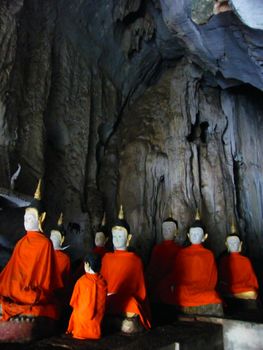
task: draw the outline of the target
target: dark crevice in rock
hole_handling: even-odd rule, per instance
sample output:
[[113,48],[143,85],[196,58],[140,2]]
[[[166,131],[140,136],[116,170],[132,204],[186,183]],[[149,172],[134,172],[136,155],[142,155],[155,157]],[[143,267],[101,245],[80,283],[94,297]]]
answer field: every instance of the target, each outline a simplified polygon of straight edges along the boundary
[[201,128],[200,135],[200,139],[203,143],[207,143],[208,132],[209,124],[209,123],[205,121],[206,122],[201,122],[200,125],[200,130]]

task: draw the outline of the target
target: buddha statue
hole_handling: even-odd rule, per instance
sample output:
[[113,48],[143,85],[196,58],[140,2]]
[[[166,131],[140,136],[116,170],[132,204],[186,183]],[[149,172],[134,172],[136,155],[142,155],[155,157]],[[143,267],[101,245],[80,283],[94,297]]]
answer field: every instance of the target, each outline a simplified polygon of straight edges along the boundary
[[60,322],[62,328],[67,322],[70,310],[68,305],[71,295],[73,288],[73,277],[71,269],[71,264],[70,257],[64,252],[69,246],[62,247],[65,239],[65,231],[63,223],[63,214],[61,213],[56,226],[51,230],[50,237],[51,242],[52,242],[55,254],[55,258],[58,272],[63,283],[63,287],[57,291],[57,295],[59,299],[61,313]]
[[[249,259],[241,254],[242,246],[242,242],[237,232],[236,226],[232,222],[231,229],[231,233],[226,238],[226,243],[228,254],[222,257],[219,262],[219,285],[220,291],[225,299],[227,300],[227,304],[234,304],[238,306],[250,307],[253,303],[256,307],[256,303],[252,302],[257,300],[258,294],[258,283],[256,275]],[[242,303],[242,300],[251,301],[250,305],[246,302]]]
[[171,273],[172,269],[173,263],[177,254],[181,248],[174,240],[178,232],[178,228],[177,221],[173,219],[171,214],[171,216],[164,220],[162,224],[162,231],[163,241],[155,245],[152,252],[149,264],[147,268],[146,274],[148,283],[149,293],[151,301],[158,302],[159,298],[158,294],[159,286],[162,280]]
[[95,254],[99,254],[101,257],[102,258],[108,250],[106,248],[106,244],[108,240],[108,234],[106,224],[106,217],[105,212],[100,226],[95,234],[95,238],[94,240],[95,246],[93,250],[93,251]]
[[62,246],[65,239],[65,232],[63,224],[63,214],[61,213],[57,223],[57,227],[53,228],[51,231],[50,235],[50,239],[52,242],[55,253],[57,264],[63,283],[65,287],[69,285],[71,277],[71,264],[69,256],[63,251],[69,246],[63,247]]
[[124,213],[121,205],[118,218],[115,222],[112,228],[112,233],[114,252],[109,252],[104,255],[102,262],[101,274],[106,280],[108,287],[107,304],[106,313],[110,320],[109,324],[114,322],[124,333],[134,333],[141,330],[150,328],[150,313],[146,291],[144,276],[143,265],[141,259],[133,252],[127,250],[131,237],[130,232],[130,228],[127,222],[124,218]]
[[101,257],[97,254],[93,253],[89,253],[84,259],[85,274],[76,282],[70,302],[70,304],[73,309],[68,326],[67,333],[72,334],[73,337],[79,339],[99,339],[101,336],[101,323],[104,316],[107,292],[107,284],[99,272],[101,267]]
[[171,274],[163,281],[159,292],[163,303],[175,305],[176,309],[184,313],[193,314],[199,314],[222,315],[222,307],[221,300],[216,291],[217,277],[217,269],[213,253],[204,247],[202,243],[206,240],[208,236],[205,232],[200,217],[198,210],[194,221],[189,230],[188,237],[191,245],[179,251],[174,261]]
[[30,206],[25,209],[24,222],[26,233],[17,243],[10,259],[0,275],[0,296],[2,313],[1,318],[4,322],[0,322],[0,340],[10,341],[10,340],[22,341],[46,335],[54,332],[55,321],[59,319],[60,312],[55,293],[57,289],[62,288],[63,285],[57,268],[54,251],[51,241],[42,233],[42,226],[45,216],[42,206],[41,200],[40,181],[34,196],[34,199]]

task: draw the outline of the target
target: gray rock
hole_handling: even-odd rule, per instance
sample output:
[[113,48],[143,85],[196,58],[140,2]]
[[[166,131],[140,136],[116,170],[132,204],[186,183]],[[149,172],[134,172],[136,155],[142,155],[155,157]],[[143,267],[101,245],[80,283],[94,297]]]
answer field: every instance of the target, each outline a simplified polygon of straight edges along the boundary
[[[21,163],[22,170],[16,182],[16,191],[32,196],[38,177],[44,177],[43,198],[48,210],[47,234],[62,210],[66,223],[77,223],[81,234],[70,233],[67,238],[71,256],[77,258],[92,247],[94,231],[105,209],[109,226],[116,216],[120,204],[123,204],[133,235],[132,245],[147,262],[153,244],[161,240],[160,223],[171,211],[179,223],[180,241],[184,241],[189,225],[193,222],[196,206],[201,209],[209,237],[207,243],[218,255],[225,249],[224,240],[233,217],[235,217],[249,255],[262,260],[262,180],[262,112],[263,66],[262,31],[253,29],[242,23],[233,12],[220,13],[201,26],[191,20],[192,4],[191,0],[123,1],[86,2],[81,0],[70,0],[51,1],[29,0],[25,2],[13,1],[13,10],[6,5],[11,1],[1,1],[0,9],[0,187],[9,188],[10,177]],[[22,234],[17,225],[9,235],[12,245]],[[7,217],[3,227],[7,227],[11,218]],[[21,225],[22,211],[17,220]]]

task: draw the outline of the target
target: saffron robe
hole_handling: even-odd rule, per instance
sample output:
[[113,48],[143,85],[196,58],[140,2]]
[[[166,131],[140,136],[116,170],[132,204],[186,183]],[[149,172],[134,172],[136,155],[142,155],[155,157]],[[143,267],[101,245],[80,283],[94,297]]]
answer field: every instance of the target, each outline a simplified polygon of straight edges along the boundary
[[157,300],[159,299],[157,291],[158,291],[160,282],[167,276],[171,273],[176,256],[180,249],[183,249],[172,240],[165,240],[159,244],[155,245],[152,252],[151,257],[147,270],[146,274],[148,283],[149,292],[153,300]]
[[58,291],[59,300],[63,308],[63,304],[67,304],[68,305],[70,297],[72,292],[73,286],[73,278],[71,272],[71,264],[69,256],[67,254],[60,250],[55,250],[55,255],[58,271],[60,276],[63,283],[63,287],[62,289]]
[[67,254],[60,250],[55,250],[55,254],[58,270],[63,282],[64,286],[65,287],[69,286],[69,285],[71,282],[71,265],[69,256]]
[[102,260],[102,264],[101,273],[107,282],[108,288],[108,293],[106,311],[109,314],[134,313],[138,315],[143,326],[147,329],[151,328],[150,321],[150,311],[147,296],[142,261],[135,253],[121,250],[117,250],[114,252],[105,254]]
[[257,295],[258,287],[258,282],[250,260],[246,257],[238,253],[230,253],[220,259],[219,266],[219,273],[220,289],[224,295],[232,295],[252,291]]
[[101,337],[101,329],[100,325],[104,315],[106,302],[107,290],[106,282],[100,274],[94,274],[86,273],[76,282],[70,302],[73,309],[69,322],[67,332],[71,334],[74,338],[83,339],[97,339]]
[[41,233],[33,231],[28,231],[23,238],[18,241],[14,249],[12,256],[0,275],[0,295],[3,312],[2,320],[7,320],[11,317],[18,315],[46,316],[55,319],[59,319],[59,308],[54,293],[56,289],[64,287],[59,274],[57,268],[53,246],[50,240]]
[[200,244],[192,244],[191,246],[181,249],[177,255],[174,263],[172,272],[162,283],[160,292],[161,299],[164,303],[173,304],[184,307],[198,306],[212,304],[220,304],[221,300],[215,289],[217,282],[217,269],[214,257],[212,252],[204,247]]
[[101,256],[102,259],[103,257],[108,251],[105,247],[101,247],[95,246],[93,249],[93,253],[97,254]]

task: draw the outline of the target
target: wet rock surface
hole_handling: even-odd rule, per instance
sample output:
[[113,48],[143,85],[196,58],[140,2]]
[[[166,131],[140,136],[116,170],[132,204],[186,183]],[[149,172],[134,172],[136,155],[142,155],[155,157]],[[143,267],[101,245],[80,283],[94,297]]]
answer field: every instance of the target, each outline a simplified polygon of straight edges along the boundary
[[[208,245],[218,255],[225,249],[224,240],[234,216],[249,255],[260,265],[262,260],[262,128],[262,90],[263,86],[262,61],[262,31],[249,28],[241,22],[232,11],[213,16],[205,25],[198,25],[191,20],[191,1],[180,0],[140,1],[126,1],[84,2],[79,0],[41,1],[30,0],[24,1],[5,0],[0,3],[0,126],[0,187],[9,188],[12,175],[21,163],[22,170],[15,184],[15,190],[32,196],[39,176],[44,178],[44,201],[48,212],[47,216],[46,235],[63,210],[68,233],[66,244],[70,244],[70,254],[75,260],[92,246],[94,232],[106,210],[107,221],[111,224],[122,202],[133,233],[132,247],[147,261],[153,244],[161,239],[160,222],[172,213],[179,223],[180,239],[184,242],[187,230],[194,217],[196,206],[200,209],[209,234]],[[16,239],[9,239],[13,232],[2,231],[1,235],[12,247]],[[10,220],[6,217],[6,228]]]

